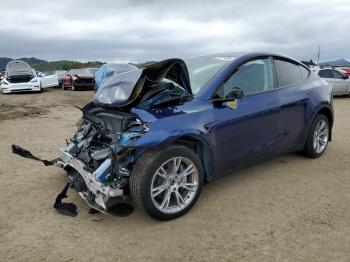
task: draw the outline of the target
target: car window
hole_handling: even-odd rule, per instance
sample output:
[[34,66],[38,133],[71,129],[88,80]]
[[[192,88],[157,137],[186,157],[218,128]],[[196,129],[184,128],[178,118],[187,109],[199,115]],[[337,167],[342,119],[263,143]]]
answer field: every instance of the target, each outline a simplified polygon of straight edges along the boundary
[[299,83],[303,81],[301,73],[298,65],[294,63],[282,60],[276,59],[275,60],[275,64],[278,83],[278,87],[281,87],[295,84]]
[[218,94],[220,97],[224,97],[233,89],[231,88],[237,87],[241,89],[245,95],[247,95],[266,91],[274,89],[273,65],[271,59],[265,58],[267,59],[261,59],[250,61],[240,66],[238,70],[226,81],[220,89]]
[[305,80],[307,79],[310,73],[310,71],[304,67],[303,66],[299,66],[300,72],[302,76],[302,79]]
[[325,78],[334,78],[332,72],[332,70],[328,69],[324,69],[326,70],[320,70],[318,74],[320,77]]
[[333,77],[339,79],[344,79],[344,75],[339,72],[335,70],[332,70]]

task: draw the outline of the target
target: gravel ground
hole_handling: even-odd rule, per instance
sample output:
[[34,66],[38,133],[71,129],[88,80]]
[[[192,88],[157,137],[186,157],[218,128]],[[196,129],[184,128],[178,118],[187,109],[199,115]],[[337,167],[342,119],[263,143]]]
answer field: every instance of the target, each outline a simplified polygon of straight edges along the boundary
[[45,167],[38,162],[24,159],[10,153],[10,144],[18,144],[47,159],[56,158],[59,148],[65,144],[65,139],[72,135],[81,112],[73,106],[82,106],[93,96],[92,92],[78,92],[55,90],[48,90],[40,94],[0,95],[0,261],[209,261],[350,261],[350,164],[349,160],[350,152],[350,98],[335,98],[335,123],[333,141],[322,158],[313,160],[307,159],[295,154],[287,155],[246,169],[206,185],[198,202],[188,214],[181,218],[167,222],[155,221],[131,206],[119,204],[113,207],[113,214],[107,216],[100,214],[91,215],[82,199],[72,189],[67,200],[77,204],[79,213],[75,218],[59,215],[52,207],[54,199],[65,183],[66,178],[63,171],[55,167]]

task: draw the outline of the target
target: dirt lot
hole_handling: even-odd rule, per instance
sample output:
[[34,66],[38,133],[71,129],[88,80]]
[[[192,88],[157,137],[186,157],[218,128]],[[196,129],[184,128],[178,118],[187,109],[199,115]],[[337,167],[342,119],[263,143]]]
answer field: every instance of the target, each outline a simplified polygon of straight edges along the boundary
[[155,221],[133,208],[121,205],[114,206],[112,215],[88,214],[86,205],[74,191],[70,191],[68,200],[77,204],[79,213],[77,217],[73,218],[58,214],[52,207],[56,195],[64,185],[66,178],[63,171],[55,167],[45,167],[38,162],[24,159],[10,153],[10,144],[18,144],[47,159],[55,158],[59,149],[72,134],[75,129],[75,123],[81,113],[72,105],[83,106],[92,96],[92,92],[76,92],[56,90],[50,90],[40,94],[0,95],[0,261],[180,261],[350,261],[350,138],[350,98],[335,98],[335,114],[336,118],[333,141],[322,158],[314,160],[306,159],[294,153],[241,171],[205,186],[201,196],[194,208],[185,217],[169,222]]

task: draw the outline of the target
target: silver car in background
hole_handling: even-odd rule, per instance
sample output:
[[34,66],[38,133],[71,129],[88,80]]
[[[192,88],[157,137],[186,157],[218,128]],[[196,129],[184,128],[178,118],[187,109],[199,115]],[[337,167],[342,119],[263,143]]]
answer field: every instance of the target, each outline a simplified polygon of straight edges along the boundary
[[335,69],[329,68],[325,68],[327,69],[321,69],[316,72],[319,76],[332,86],[332,89],[333,95],[349,95],[350,97],[350,81],[349,77],[345,75],[342,71]]

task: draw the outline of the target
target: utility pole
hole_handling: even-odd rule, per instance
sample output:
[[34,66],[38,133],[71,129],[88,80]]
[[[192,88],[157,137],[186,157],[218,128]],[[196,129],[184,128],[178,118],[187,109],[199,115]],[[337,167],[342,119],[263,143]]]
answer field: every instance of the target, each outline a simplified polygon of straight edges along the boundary
[[320,56],[321,50],[321,46],[319,46],[318,49],[317,64],[319,64]]

